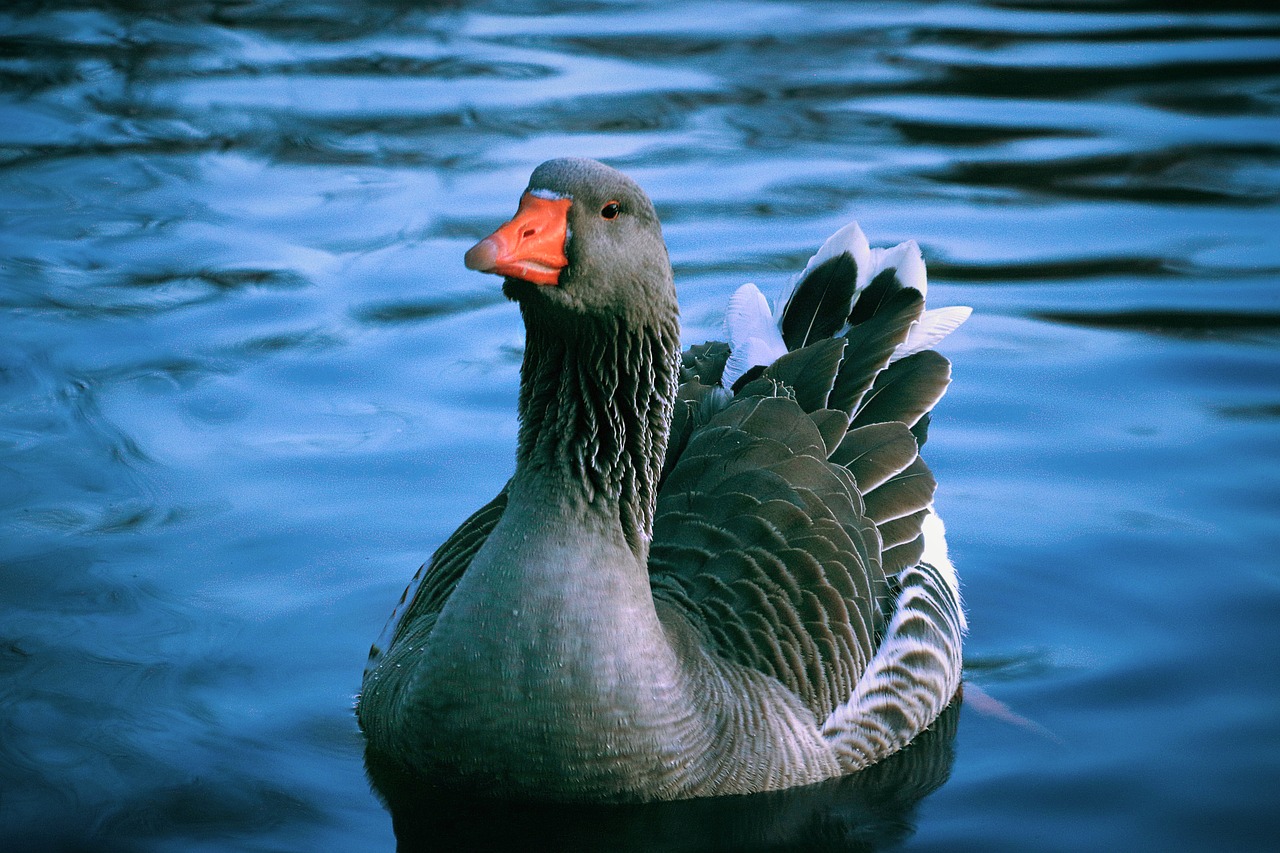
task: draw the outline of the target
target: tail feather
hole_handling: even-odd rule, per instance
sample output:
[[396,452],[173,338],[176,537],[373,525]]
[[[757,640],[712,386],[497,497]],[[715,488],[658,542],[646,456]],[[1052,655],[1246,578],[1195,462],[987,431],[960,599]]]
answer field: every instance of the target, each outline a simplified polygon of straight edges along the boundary
[[828,405],[853,413],[861,404],[864,396],[922,312],[924,303],[923,297],[916,290],[899,288],[895,292],[877,300],[877,312],[851,328],[844,336],[848,344]]
[[795,292],[801,284],[818,268],[833,258],[846,254],[851,258],[857,271],[857,277],[854,284],[856,290],[860,284],[863,288],[869,280],[872,252],[865,236],[857,222],[851,222],[829,237],[807,263],[805,268],[796,278],[777,304],[783,307],[781,313],[785,314]]
[[[879,312],[884,302],[898,292],[907,290],[898,277],[896,268],[889,268],[877,272],[867,285],[849,311],[847,321],[850,326],[856,326],[866,322]],[[923,303],[923,295],[913,288],[908,288],[919,294]]]
[[754,367],[768,365],[788,351],[765,297],[754,284],[744,284],[731,296],[725,319],[725,328],[731,350],[723,369],[722,383],[727,388],[734,386],[742,376]]
[[870,249],[869,256],[870,275],[874,276],[886,270],[892,270],[904,286],[918,290],[923,296],[927,294],[927,280],[926,269],[920,249],[915,240],[908,240],[892,247]]
[[800,281],[783,311],[780,327],[783,339],[789,349],[793,350],[835,335],[842,329],[854,299],[858,273],[857,262],[850,253],[844,252],[821,263]]
[[889,361],[893,362],[930,348],[935,345],[957,328],[971,315],[973,309],[963,306],[953,306],[944,308],[925,310],[906,338],[895,350]]

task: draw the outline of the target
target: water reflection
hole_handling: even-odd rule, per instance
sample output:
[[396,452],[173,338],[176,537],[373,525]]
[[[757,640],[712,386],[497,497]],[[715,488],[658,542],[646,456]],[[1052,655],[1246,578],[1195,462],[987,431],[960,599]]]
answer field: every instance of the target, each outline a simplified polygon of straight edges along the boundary
[[1246,340],[1250,337],[1280,339],[1280,313],[1259,311],[1243,312],[1221,311],[1199,311],[1167,310],[1138,310],[1103,312],[1041,312],[1035,315],[1047,321],[1100,328],[1125,329],[1195,339],[1215,337]]
[[728,797],[632,806],[589,806],[517,803],[463,797],[428,786],[369,756],[368,773],[391,811],[400,852],[465,850],[594,851],[766,851],[876,851],[900,846],[914,832],[914,811],[923,799],[946,783],[952,769],[961,700],[956,698],[929,729],[898,754],[859,773],[818,785],[743,797]]

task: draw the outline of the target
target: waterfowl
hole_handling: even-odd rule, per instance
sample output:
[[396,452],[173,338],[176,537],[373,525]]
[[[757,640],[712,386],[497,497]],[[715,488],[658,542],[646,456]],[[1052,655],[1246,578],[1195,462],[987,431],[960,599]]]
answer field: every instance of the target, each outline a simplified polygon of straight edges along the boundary
[[504,276],[503,292],[518,304],[527,331],[518,405],[520,424],[515,474],[496,497],[463,522],[414,578],[369,658],[357,711],[370,758],[448,788],[511,798],[590,802],[638,802],[761,792],[814,783],[864,768],[897,751],[933,722],[959,689],[965,618],[941,523],[931,509],[936,483],[920,455],[931,411],[950,381],[950,362],[930,348],[966,318],[968,308],[924,311],[925,267],[915,243],[873,250],[855,223],[830,237],[774,310],[752,284],[733,294],[726,317],[727,340],[681,349],[673,274],[653,204],[634,181],[597,161],[558,158],[534,170],[515,217],[466,253],[468,268]]

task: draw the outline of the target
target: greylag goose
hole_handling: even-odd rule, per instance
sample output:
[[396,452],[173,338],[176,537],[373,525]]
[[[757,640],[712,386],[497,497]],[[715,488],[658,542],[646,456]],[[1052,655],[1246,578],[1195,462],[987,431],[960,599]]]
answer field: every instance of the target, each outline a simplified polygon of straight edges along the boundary
[[933,722],[959,689],[964,618],[955,574],[932,503],[935,482],[919,454],[931,410],[949,383],[950,364],[930,348],[967,316],[968,308],[924,311],[925,270],[915,243],[871,250],[855,223],[824,243],[774,312],[753,284],[733,294],[726,317],[728,343],[710,342],[681,352],[673,275],[653,203],[633,180],[595,160],[557,159],[535,169],[515,217],[466,253],[468,268],[504,276],[503,292],[519,305],[526,331],[516,472],[496,497],[461,524],[414,578],[370,656],[357,709],[369,756],[444,787],[508,798],[590,802],[652,801],[762,792],[809,784],[859,770],[896,752]]

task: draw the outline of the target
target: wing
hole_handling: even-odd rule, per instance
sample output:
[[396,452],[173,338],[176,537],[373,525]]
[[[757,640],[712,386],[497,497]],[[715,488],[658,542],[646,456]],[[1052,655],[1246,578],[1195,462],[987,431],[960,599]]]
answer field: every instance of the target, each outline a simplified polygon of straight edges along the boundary
[[[820,721],[840,714],[831,731],[852,727],[867,705],[854,703],[888,667],[901,666],[906,634],[922,627],[902,606],[907,590],[915,597],[930,569],[920,567],[935,482],[919,453],[929,413],[949,383],[949,362],[928,348],[945,334],[959,312],[931,316],[926,329],[912,336],[924,313],[923,263],[914,244],[868,252],[859,229],[843,229],[816,255],[791,291],[777,324],[778,336],[757,350],[785,353],[768,364],[730,364],[730,346],[713,342],[687,350],[656,513],[650,563],[654,595],[685,615],[714,653],[772,676],[795,692]],[[958,595],[927,585],[923,598],[939,597],[937,643],[956,649],[954,675],[958,680]],[[763,340],[762,323],[754,310],[748,334],[729,328],[730,340]],[[955,690],[930,703],[911,736],[935,717]]]
[[696,431],[663,486],[658,502],[650,562],[655,597],[676,605],[700,629],[707,645],[724,657],[772,675],[796,693],[822,719],[847,698],[871,656],[883,617],[875,600],[888,592],[879,562],[879,537],[861,511],[861,502],[851,475],[827,461],[827,449],[817,424],[785,393],[785,386],[773,384],[780,397],[761,394],[740,395]]
[[386,650],[399,641],[408,630],[420,631],[423,636],[429,633],[449,596],[502,515],[507,503],[507,485],[497,496],[466,519],[417,572],[407,587],[382,632],[371,648],[364,672],[364,679],[375,669]]

